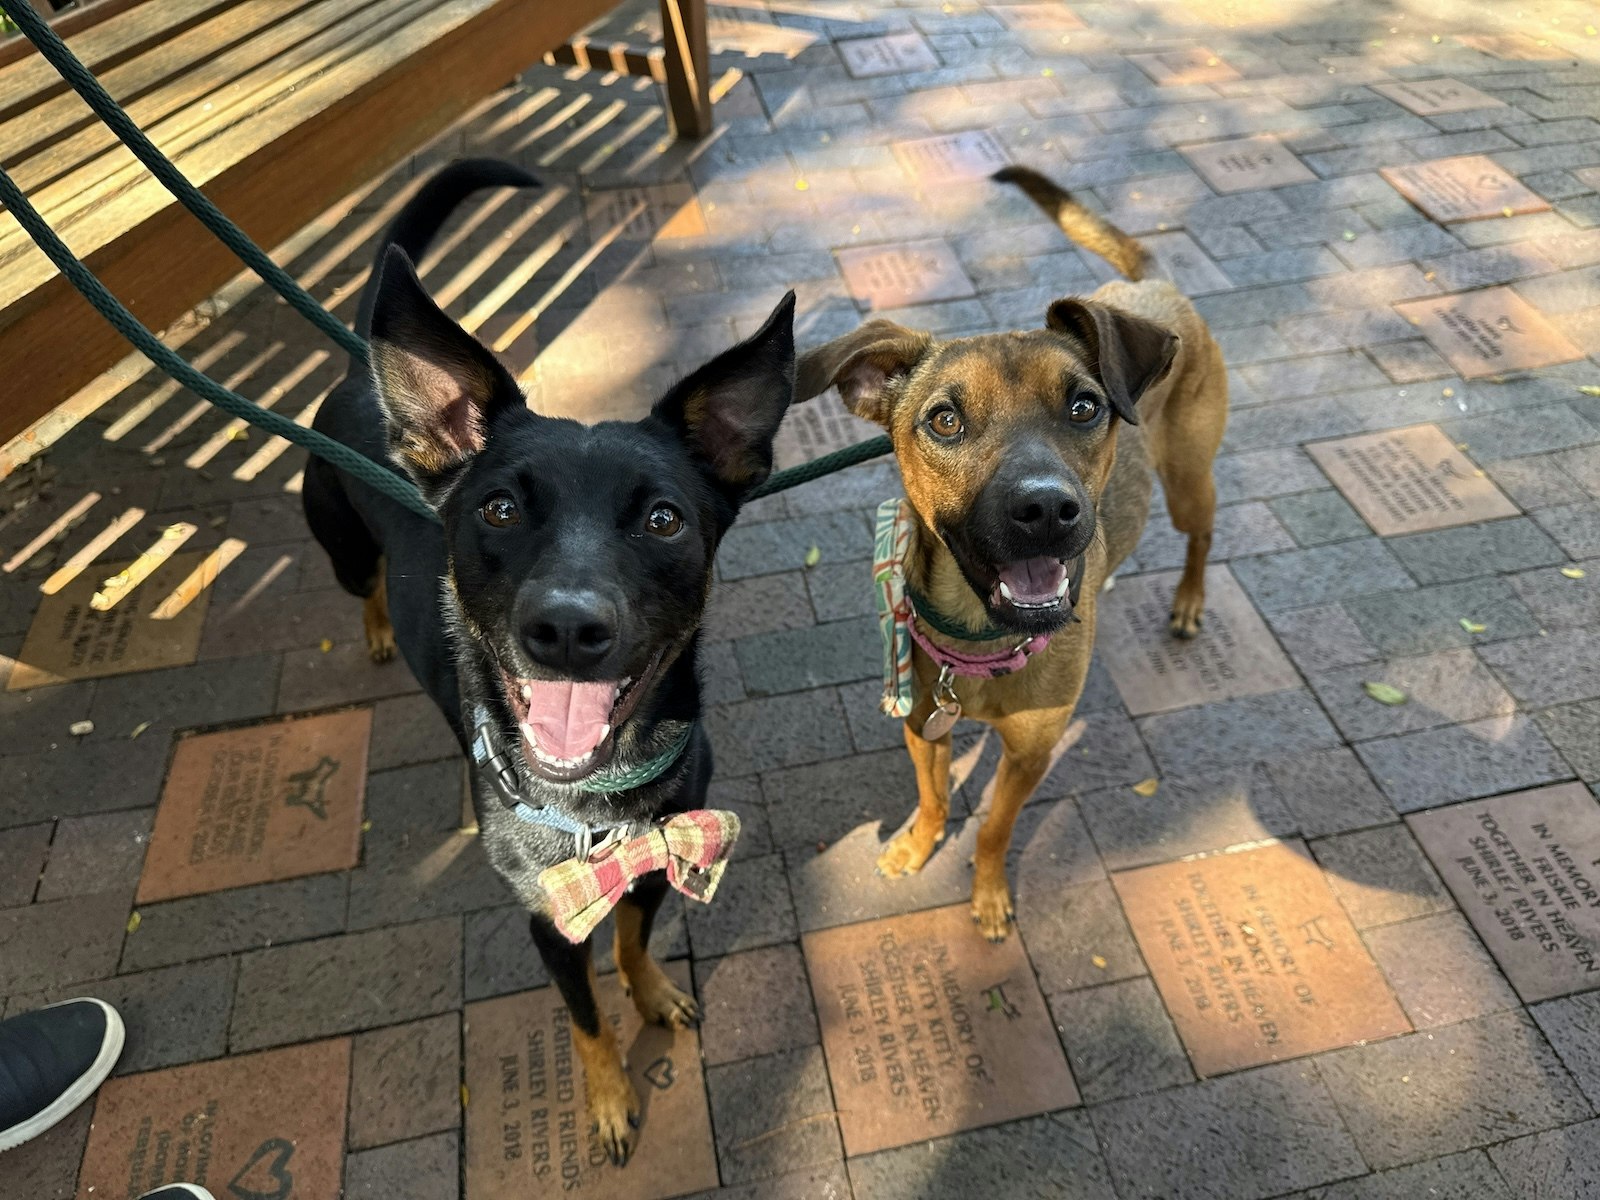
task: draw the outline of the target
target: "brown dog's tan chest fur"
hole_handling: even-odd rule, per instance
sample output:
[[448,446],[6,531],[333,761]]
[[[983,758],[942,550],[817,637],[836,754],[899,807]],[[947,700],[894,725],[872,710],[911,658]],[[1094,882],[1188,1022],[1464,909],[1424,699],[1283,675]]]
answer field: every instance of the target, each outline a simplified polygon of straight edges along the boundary
[[[956,677],[952,688],[964,715],[991,724],[1002,742],[1002,756],[975,855],[973,917],[989,939],[1005,937],[1013,911],[1003,867],[1016,815],[1050,767],[1084,686],[1094,642],[1098,598],[1107,578],[1139,542],[1149,509],[1152,474],[1160,476],[1174,526],[1188,537],[1188,554],[1174,601],[1171,630],[1180,637],[1198,632],[1215,504],[1211,468],[1227,416],[1226,374],[1220,351],[1190,302],[1168,282],[1116,282],[1104,286],[1085,301],[1064,299],[1051,306],[1045,329],[940,341],[879,319],[801,357],[796,398],[804,399],[836,383],[849,408],[889,429],[916,524],[905,567],[909,583],[946,619],[979,630],[1017,612],[1016,633],[989,642],[953,641],[922,624],[925,636],[970,654],[1007,650],[1039,631],[1038,604],[1006,608],[1007,593],[993,591],[978,546],[990,525],[976,519],[1014,456],[1056,464],[1093,510],[1093,535],[1081,551],[1082,584],[1072,623],[1062,624],[1022,670],[995,678]],[[919,648],[913,657],[914,701],[904,732],[920,788],[913,824],[889,842],[879,860],[879,871],[892,877],[918,871],[944,835],[949,805],[950,736],[928,741],[920,733],[935,705],[936,662]],[[1120,232],[1085,213],[1043,177],[1014,172],[1069,232],[1092,224],[1099,242],[1118,245],[1118,261],[1138,266],[1144,253]],[[1116,414],[1093,413],[1096,401]]]

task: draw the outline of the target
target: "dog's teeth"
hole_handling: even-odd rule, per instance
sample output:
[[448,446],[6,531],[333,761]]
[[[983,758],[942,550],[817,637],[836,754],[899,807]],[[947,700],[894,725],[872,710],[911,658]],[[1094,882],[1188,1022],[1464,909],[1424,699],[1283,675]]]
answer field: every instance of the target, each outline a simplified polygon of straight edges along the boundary
[[1064,576],[1056,591],[1056,595],[1058,600],[1066,595],[1070,584],[1070,577]]
[[999,584],[999,589],[1002,596],[1006,601],[1014,603],[1014,597],[1006,582],[1002,580]]
[[600,737],[600,741],[603,742],[606,737],[610,735],[612,727],[607,723],[602,729]]
[[531,702],[531,686],[524,684],[521,688],[521,698],[526,702]]

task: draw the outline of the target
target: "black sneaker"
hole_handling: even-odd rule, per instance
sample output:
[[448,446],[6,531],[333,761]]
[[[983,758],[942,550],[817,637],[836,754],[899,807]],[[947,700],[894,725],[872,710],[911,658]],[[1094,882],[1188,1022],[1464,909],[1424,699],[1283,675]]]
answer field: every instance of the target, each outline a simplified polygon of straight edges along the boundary
[[199,1185],[187,1183],[174,1183],[144,1194],[138,1200],[215,1200],[213,1193]]
[[124,1025],[112,1006],[98,999],[82,998],[23,1013],[0,1021],[0,1151],[11,1149],[52,1128],[91,1096],[111,1072],[124,1046]]

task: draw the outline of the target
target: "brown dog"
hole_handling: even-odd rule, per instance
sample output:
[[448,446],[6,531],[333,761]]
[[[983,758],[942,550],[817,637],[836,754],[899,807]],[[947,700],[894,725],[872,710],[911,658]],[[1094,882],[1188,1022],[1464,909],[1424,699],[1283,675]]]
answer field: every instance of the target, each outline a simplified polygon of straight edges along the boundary
[[[1087,299],[1063,298],[1049,306],[1045,329],[941,340],[880,319],[804,355],[798,364],[797,401],[837,386],[851,411],[889,430],[914,517],[904,576],[917,608],[913,698],[904,734],[918,777],[919,805],[914,824],[890,842],[877,861],[880,872],[892,878],[919,871],[944,834],[948,814],[952,723],[956,711],[994,726],[1003,744],[991,809],[978,834],[972,912],[986,938],[1004,939],[1014,912],[1005,875],[1006,854],[1016,815],[1047,771],[1083,688],[1094,640],[1097,596],[1112,571],[1135,548],[1148,514],[1151,467],[1161,477],[1173,525],[1188,537],[1187,561],[1174,600],[1170,629],[1182,638],[1199,632],[1215,504],[1212,465],[1228,415],[1223,356],[1191,304],[1168,282],[1142,280],[1147,257],[1142,247],[1034,171],[1008,167],[995,178],[1021,186],[1078,243],[1106,258],[1133,282],[1108,283]],[[942,673],[934,655],[946,661],[1013,658],[1019,669],[990,677]],[[979,633],[981,640],[946,636],[930,626],[929,618]]]

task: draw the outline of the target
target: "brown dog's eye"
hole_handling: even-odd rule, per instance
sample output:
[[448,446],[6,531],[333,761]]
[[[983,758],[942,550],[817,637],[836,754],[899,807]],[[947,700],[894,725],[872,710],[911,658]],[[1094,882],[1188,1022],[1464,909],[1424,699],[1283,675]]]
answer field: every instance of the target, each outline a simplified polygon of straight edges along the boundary
[[514,500],[508,495],[501,493],[490,497],[481,507],[480,512],[485,522],[496,528],[510,527],[520,523],[520,513]]
[[953,408],[944,407],[934,412],[929,419],[929,426],[936,435],[942,438],[953,438],[959,435],[964,428],[960,417]]
[[647,528],[651,533],[663,538],[675,537],[683,528],[683,518],[672,506],[664,504],[654,506],[647,519]]
[[1069,404],[1069,419],[1075,423],[1086,423],[1095,419],[1101,411],[1101,404],[1097,397],[1087,394],[1080,393],[1072,398]]

